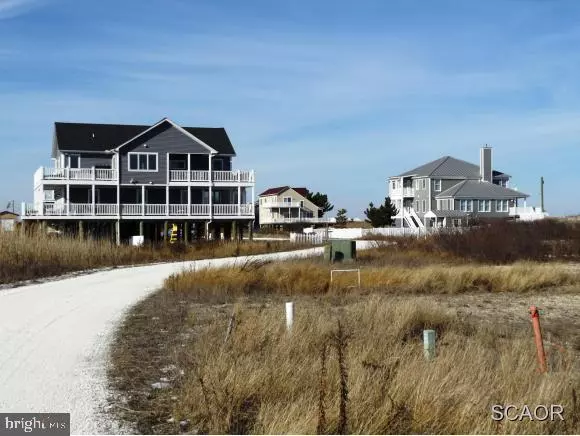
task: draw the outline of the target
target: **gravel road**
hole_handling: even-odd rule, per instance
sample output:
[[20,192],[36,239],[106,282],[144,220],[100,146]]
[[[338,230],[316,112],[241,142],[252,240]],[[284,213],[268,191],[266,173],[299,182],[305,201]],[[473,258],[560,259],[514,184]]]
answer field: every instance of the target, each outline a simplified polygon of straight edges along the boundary
[[[206,260],[117,269],[0,291],[0,412],[71,412],[71,431],[75,434],[103,434],[124,432],[114,423],[107,422],[103,413],[108,395],[105,376],[109,342],[116,326],[121,321],[124,311],[161,286],[166,277],[187,267],[218,267],[244,262],[247,257]],[[254,259],[272,260],[306,256],[322,252],[322,247],[294,252],[249,256]],[[362,249],[370,245],[369,241],[357,241],[357,248]]]

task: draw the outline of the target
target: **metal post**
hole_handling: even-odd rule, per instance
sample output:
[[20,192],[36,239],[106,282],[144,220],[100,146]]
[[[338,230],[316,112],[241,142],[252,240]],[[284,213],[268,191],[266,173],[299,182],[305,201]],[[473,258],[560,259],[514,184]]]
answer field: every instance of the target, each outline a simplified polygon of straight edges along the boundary
[[427,361],[432,360],[435,356],[435,346],[436,334],[435,330],[424,330],[423,333],[424,351],[424,355]]
[[545,212],[544,205],[544,179],[545,178],[541,177],[541,191],[540,195],[541,199],[541,211],[542,213]]
[[286,302],[285,304],[286,320],[287,331],[291,331],[292,330],[294,315],[294,303],[292,302]]
[[537,350],[537,355],[539,367],[539,372],[543,373],[547,372],[546,357],[544,349],[542,336],[540,323],[539,310],[536,306],[532,305],[529,310],[532,322],[534,333],[534,337]]

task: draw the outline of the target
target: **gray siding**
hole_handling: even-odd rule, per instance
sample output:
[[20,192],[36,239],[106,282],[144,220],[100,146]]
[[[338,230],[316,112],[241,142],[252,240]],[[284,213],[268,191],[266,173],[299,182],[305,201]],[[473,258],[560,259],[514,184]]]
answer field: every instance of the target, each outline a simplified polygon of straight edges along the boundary
[[87,153],[82,153],[80,160],[81,168],[90,168],[94,167],[99,168],[112,168],[112,155],[95,154]]
[[[181,132],[173,126],[162,125],[139,138],[134,143],[130,143],[120,149],[120,175],[122,184],[129,183],[132,178],[138,183],[147,183],[152,182],[156,184],[167,184],[167,153],[193,153],[208,156],[209,150]],[[128,170],[128,153],[139,151],[158,154],[158,167],[156,172],[141,172]],[[143,146],[147,143],[147,149]]]
[[[418,178],[413,180],[413,186],[415,186],[415,180],[419,180],[419,187],[415,189],[415,193],[413,205],[416,211],[420,218],[423,218],[424,213],[423,210],[423,201],[426,200],[426,206],[427,212],[429,209],[429,190],[430,178]],[[422,179],[427,179],[425,189],[423,189]],[[419,206],[417,209],[417,200],[419,202]]]

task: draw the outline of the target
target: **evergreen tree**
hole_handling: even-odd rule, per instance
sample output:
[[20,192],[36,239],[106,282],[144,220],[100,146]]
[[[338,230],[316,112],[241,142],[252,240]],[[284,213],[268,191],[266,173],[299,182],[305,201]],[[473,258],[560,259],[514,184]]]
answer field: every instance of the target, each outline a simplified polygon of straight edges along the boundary
[[386,197],[384,204],[378,207],[377,209],[371,201],[368,208],[363,212],[367,218],[365,221],[369,223],[374,227],[384,227],[391,226],[394,222],[394,216],[398,214],[398,211],[392,202],[391,203],[390,197]]

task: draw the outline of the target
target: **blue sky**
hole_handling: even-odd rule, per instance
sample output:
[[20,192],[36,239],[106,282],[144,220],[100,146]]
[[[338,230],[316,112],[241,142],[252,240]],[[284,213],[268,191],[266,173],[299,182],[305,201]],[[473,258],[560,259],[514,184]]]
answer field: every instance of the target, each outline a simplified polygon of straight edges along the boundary
[[494,167],[513,176],[513,185],[532,196],[528,204],[539,205],[539,177],[545,176],[546,209],[553,215],[580,213],[580,23],[580,2],[537,0],[466,1],[360,0],[225,1],[209,0],[0,0],[0,165],[0,210],[11,200],[32,200],[32,176],[38,166],[49,164],[53,121],[151,124],[166,116],[183,125],[225,126],[238,152],[235,167],[257,171],[257,192],[275,185],[296,185],[327,193],[336,210],[344,206],[351,216],[360,216],[370,201],[380,203],[386,194],[386,178],[447,154],[478,164],[480,145],[494,146]]

